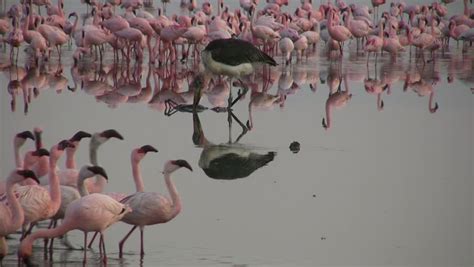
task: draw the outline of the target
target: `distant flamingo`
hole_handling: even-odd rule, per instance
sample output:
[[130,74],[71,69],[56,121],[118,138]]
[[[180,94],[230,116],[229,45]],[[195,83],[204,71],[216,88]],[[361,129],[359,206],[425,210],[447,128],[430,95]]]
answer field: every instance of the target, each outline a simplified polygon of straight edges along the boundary
[[286,37],[284,38],[282,38],[279,43],[279,47],[282,54],[282,58],[283,56],[284,58],[285,65],[289,65],[289,64],[291,61],[291,54],[295,47],[293,42],[290,38]]
[[6,184],[6,197],[9,204],[0,203],[0,217],[2,218],[0,221],[0,265],[2,265],[2,259],[7,255],[8,249],[8,245],[5,240],[5,236],[14,232],[19,229],[22,225],[24,220],[24,213],[22,208],[15,194],[14,189],[14,185],[28,178],[34,179],[38,182],[35,173],[29,170],[17,169],[12,171],[7,179]]
[[370,53],[372,52],[375,53],[376,58],[375,59],[375,64],[377,64],[378,53],[382,50],[384,42],[384,33],[383,35],[384,29],[383,22],[379,22],[379,32],[378,36],[374,36],[374,35],[368,37],[365,45],[364,49],[367,53],[367,61],[366,65],[368,66]]
[[343,53],[343,43],[353,36],[352,35],[350,31],[345,26],[339,25],[333,25],[334,23],[334,16],[336,16],[336,14],[332,11],[331,10],[329,14],[328,25],[328,31],[331,38],[339,43],[340,43],[340,50],[341,56]]
[[[123,257],[123,246],[125,242],[131,234],[138,226],[140,230],[141,243],[140,248],[140,254],[143,258],[144,252],[143,231],[145,226],[150,225],[165,223],[176,217],[181,212],[181,200],[174,184],[171,180],[171,173],[182,167],[184,167],[192,171],[192,167],[184,160],[172,160],[165,163],[163,172],[165,180],[171,199],[160,195],[154,192],[138,192],[125,198],[121,202],[131,206],[132,212],[125,215],[121,220],[126,223],[134,225],[132,229],[127,234],[119,243],[119,257]],[[138,184],[144,184],[140,180]],[[142,189],[144,188],[137,187],[137,189]]]

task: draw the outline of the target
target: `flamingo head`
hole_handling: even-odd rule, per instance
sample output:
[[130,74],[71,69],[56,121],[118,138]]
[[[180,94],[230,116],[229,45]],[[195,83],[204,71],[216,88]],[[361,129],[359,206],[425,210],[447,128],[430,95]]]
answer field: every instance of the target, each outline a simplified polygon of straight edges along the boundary
[[180,159],[176,160],[170,160],[166,162],[164,167],[163,174],[170,174],[175,171],[183,167],[188,169],[191,171],[193,171],[192,167],[190,165],[187,161]]
[[93,136],[89,133],[82,131],[78,131],[78,132],[74,134],[75,135],[68,140],[71,142],[79,142],[84,138],[89,138]]
[[99,136],[107,140],[111,138],[115,138],[120,140],[124,140],[123,136],[118,132],[114,129],[108,129],[110,130],[106,130],[100,133]]
[[35,140],[35,138],[33,134],[29,131],[24,131],[17,134],[16,134],[14,142],[15,142],[15,146],[18,147],[22,146],[26,141],[28,139]]
[[104,178],[108,181],[108,176],[106,172],[103,168],[99,166],[86,165],[82,167],[79,172],[79,177],[83,178],[81,179],[86,179],[92,177],[96,175],[102,176]]
[[15,171],[15,175],[11,176],[13,177],[13,180],[9,180],[8,182],[12,182],[15,183],[20,182],[26,179],[31,178],[39,184],[40,183],[36,175],[33,171],[25,169],[21,169],[23,170],[17,170]]
[[43,148],[39,148],[41,149],[35,150],[32,154],[33,156],[38,157],[46,156],[50,156],[50,155],[49,151]]
[[144,146],[137,148],[132,151],[132,156],[131,154],[132,161],[137,162],[138,162],[145,157],[144,156],[149,152],[152,152],[157,153],[158,151],[157,149],[150,145],[144,145]]

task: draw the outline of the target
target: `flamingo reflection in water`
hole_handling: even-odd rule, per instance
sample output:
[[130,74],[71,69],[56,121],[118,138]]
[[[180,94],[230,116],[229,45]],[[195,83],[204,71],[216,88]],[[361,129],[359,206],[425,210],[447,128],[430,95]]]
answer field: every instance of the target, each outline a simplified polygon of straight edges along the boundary
[[[324,117],[322,120],[322,125],[324,129],[328,130],[332,125],[332,108],[341,108],[347,105],[351,98],[352,98],[352,94],[349,92],[349,88],[347,80],[347,74],[342,74],[342,70],[338,68],[334,69],[330,68],[327,78],[327,82],[330,90],[328,100],[327,98],[325,107],[326,111],[326,120]],[[341,85],[344,78],[344,83],[345,89],[343,92],[341,89]],[[337,91],[333,91],[337,84],[338,82]]]

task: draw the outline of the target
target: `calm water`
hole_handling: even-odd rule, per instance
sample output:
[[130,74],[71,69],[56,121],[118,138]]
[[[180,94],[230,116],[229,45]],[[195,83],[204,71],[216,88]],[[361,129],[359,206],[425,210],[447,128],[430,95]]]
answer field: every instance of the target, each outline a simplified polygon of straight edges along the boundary
[[[154,145],[160,153],[146,156],[141,164],[146,190],[167,193],[161,172],[165,160],[183,158],[190,162],[195,172],[178,171],[173,178],[182,198],[183,209],[180,215],[169,223],[145,228],[145,259],[140,263],[138,232],[126,242],[126,257],[118,260],[118,242],[131,227],[122,223],[115,224],[105,233],[109,260],[112,265],[177,266],[254,266],[271,265],[294,266],[337,265],[404,265],[449,266],[473,264],[473,129],[474,47],[463,55],[455,44],[434,62],[425,66],[415,64],[406,52],[395,64],[385,55],[376,66],[365,67],[365,56],[355,54],[353,42],[341,61],[329,61],[325,55],[313,55],[307,60],[288,68],[276,67],[264,78],[260,70],[253,78],[255,93],[248,92],[234,107],[231,129],[228,120],[228,114],[205,111],[195,116],[182,112],[166,117],[164,100],[170,97],[188,103],[192,102],[193,93],[186,93],[192,77],[193,66],[178,67],[177,78],[164,77],[152,70],[147,91],[143,90],[142,103],[126,103],[115,95],[96,98],[82,81],[99,80],[113,84],[113,66],[106,62],[102,69],[92,64],[73,68],[70,61],[72,51],[64,47],[62,72],[58,72],[57,58],[53,58],[46,68],[39,70],[23,68],[23,62],[18,69],[4,67],[0,76],[0,83],[5,85],[25,75],[38,91],[32,92],[26,115],[22,92],[16,95],[15,111],[11,105],[11,96],[5,88],[0,93],[0,173],[4,178],[14,166],[11,141],[15,133],[38,126],[44,127],[44,142],[48,147],[80,130],[94,132],[115,128],[124,136],[125,141],[111,140],[99,150],[99,162],[109,173],[108,192],[134,192],[130,163],[130,153],[133,148],[146,144]],[[241,179],[212,179],[197,165],[213,147],[196,145],[203,136],[215,145],[228,144],[223,148],[275,156],[269,163]],[[327,123],[325,104],[330,92],[336,92],[339,85],[353,95],[344,107],[332,109],[330,129],[322,127],[322,118]],[[68,251],[57,242],[52,263],[60,265],[81,264],[83,251]],[[227,92],[203,96],[201,104],[208,107],[227,105]],[[275,104],[257,108],[259,93],[265,87],[269,95],[280,96]],[[9,240],[11,254],[4,261],[7,265],[16,264],[16,240]],[[78,151],[78,165],[88,163],[87,140]],[[243,131],[237,120],[245,124],[249,119],[249,104],[252,108],[253,126],[249,132]],[[379,98],[365,89],[370,83],[385,88]],[[82,232],[75,231],[70,234],[71,243],[82,246]],[[52,261],[44,261],[39,241],[34,260],[47,266]],[[295,155],[288,148],[293,140],[301,143],[301,151]],[[141,86],[146,87],[149,66],[142,66]],[[89,252],[89,264],[99,264],[98,250]],[[0,53],[0,62],[7,62],[8,54]],[[66,9],[71,10],[79,7],[66,1]],[[124,82],[127,76],[119,71],[118,80]],[[69,91],[66,85],[73,86],[76,80],[77,91]],[[231,175],[218,173],[219,178],[236,178]],[[170,93],[169,87],[183,94]],[[131,66],[130,73],[141,71]],[[462,10],[458,2],[453,10]],[[23,150],[33,148],[30,142]],[[233,89],[234,99],[238,89]]]

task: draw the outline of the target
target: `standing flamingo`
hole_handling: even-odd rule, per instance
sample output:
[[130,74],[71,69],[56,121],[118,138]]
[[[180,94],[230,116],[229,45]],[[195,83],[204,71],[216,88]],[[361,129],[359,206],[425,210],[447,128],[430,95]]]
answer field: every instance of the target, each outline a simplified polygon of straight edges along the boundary
[[384,42],[384,25],[382,21],[381,21],[379,25],[379,33],[378,37],[373,35],[368,37],[364,48],[367,53],[367,60],[366,64],[368,67],[370,52],[374,52],[376,56],[375,60],[375,64],[377,64],[378,53],[382,50]]
[[[125,215],[131,211],[129,207],[117,201],[106,195],[94,193],[75,200],[69,205],[66,211],[65,217],[61,225],[53,229],[41,230],[35,232],[24,239],[21,243],[18,253],[19,257],[27,263],[31,263],[30,258],[32,254],[32,245],[35,240],[41,238],[51,238],[60,236],[72,230],[77,229],[84,232],[84,248],[87,244],[87,232],[100,232],[101,235],[100,244],[101,251],[103,256],[102,260],[106,265],[107,261],[107,257],[105,249],[104,231],[110,226],[119,220]],[[87,250],[84,249],[83,263],[87,263]]]
[[[38,185],[21,186],[16,189],[20,202],[25,212],[25,221],[23,225],[24,230],[29,223],[31,228],[27,232],[24,232],[23,237],[30,232],[36,222],[50,218],[55,214],[59,208],[61,200],[61,194],[59,182],[59,178],[54,170],[55,170],[57,162],[63,153],[65,148],[72,145],[69,141],[64,140],[52,147],[49,154],[50,158],[49,184],[50,184],[49,190],[42,186]],[[40,155],[47,155],[47,151],[43,151],[44,149],[39,150]]]
[[288,65],[291,61],[291,54],[295,47],[293,42],[290,38],[286,37],[285,37],[281,39],[279,43],[279,47],[282,54],[282,58],[283,56],[284,58],[285,65]]
[[[186,160],[172,160],[165,163],[163,172],[165,180],[171,199],[169,199],[154,192],[144,192],[140,191],[123,199],[121,202],[127,204],[131,207],[132,212],[125,215],[122,219],[123,222],[134,225],[124,238],[119,243],[119,257],[122,258],[123,254],[123,246],[125,242],[131,234],[138,226],[140,230],[141,245],[140,246],[140,254],[143,258],[144,253],[143,230],[146,225],[151,225],[165,223],[176,217],[181,212],[181,200],[175,186],[171,180],[171,173],[182,167],[184,167],[192,171],[192,168]],[[140,178],[139,181],[137,179],[138,184],[143,184]],[[138,187],[136,189],[144,189]]]
[[[98,166],[84,165],[78,172],[77,189],[73,187],[67,186],[61,186],[61,205],[56,214],[51,218],[51,222],[49,228],[55,228],[57,225],[57,220],[64,219],[65,214],[68,206],[74,201],[80,198],[89,194],[84,182],[89,178],[99,175],[103,177],[104,179],[108,179],[104,169]],[[51,238],[49,248],[52,252],[54,238]],[[67,241],[68,240],[63,240],[64,243],[69,246],[72,247]],[[67,237],[66,233],[63,239]]]
[[0,218],[1,216],[0,225],[0,266],[3,258],[7,255],[8,249],[8,245],[5,240],[5,236],[14,232],[22,226],[24,219],[24,215],[23,210],[16,196],[13,188],[15,184],[20,182],[27,178],[31,178],[37,181],[37,178],[33,171],[27,170],[17,169],[13,170],[7,179],[6,184],[6,197],[9,204],[0,203]]
[[352,37],[352,35],[349,29],[344,26],[340,25],[333,25],[334,23],[334,16],[337,16],[336,15],[332,9],[329,13],[328,26],[328,30],[329,34],[333,40],[337,41],[340,45],[340,50],[341,56],[343,53],[343,43],[347,40]]

